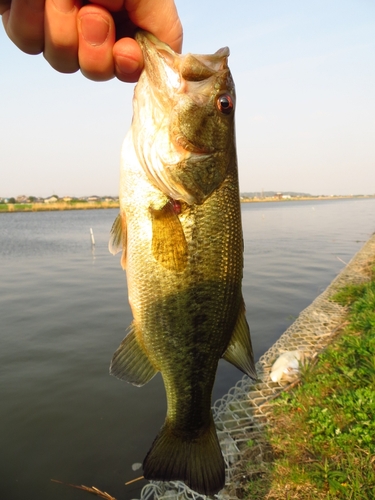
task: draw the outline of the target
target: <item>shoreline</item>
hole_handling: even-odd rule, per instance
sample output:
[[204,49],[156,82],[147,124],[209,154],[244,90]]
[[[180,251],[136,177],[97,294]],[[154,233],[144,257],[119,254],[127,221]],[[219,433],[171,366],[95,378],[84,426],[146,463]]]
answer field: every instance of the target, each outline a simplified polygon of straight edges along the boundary
[[[0,203],[0,213],[31,212],[54,211],[79,210],[106,209],[110,209],[119,208],[119,201],[86,201],[70,202],[58,201],[57,202],[47,203],[16,203],[12,204],[8,203]],[[371,199],[375,198],[375,195],[351,196],[325,196],[289,198],[241,198],[241,203],[269,203],[280,202],[287,203],[305,201],[323,201],[346,200],[350,199],[354,200]]]
[[[242,486],[247,483],[238,480],[245,475],[249,454],[257,452],[260,457],[268,452],[264,435],[268,427],[272,426],[271,402],[296,383],[283,379],[274,383],[270,378],[271,368],[274,362],[283,352],[296,350],[303,351],[307,356],[312,358],[322,352],[330,344],[347,319],[347,307],[330,300],[334,295],[348,285],[355,285],[369,282],[368,264],[375,260],[375,235],[374,233],[328,286],[310,305],[301,312],[296,320],[260,358],[257,364],[258,379],[255,383],[245,376],[222,398],[215,403],[213,408],[216,427],[221,441],[230,440],[231,447],[223,450],[228,465],[226,487],[218,497],[227,500],[238,500],[237,491],[240,482]],[[253,447],[249,448],[249,440],[253,441]]]

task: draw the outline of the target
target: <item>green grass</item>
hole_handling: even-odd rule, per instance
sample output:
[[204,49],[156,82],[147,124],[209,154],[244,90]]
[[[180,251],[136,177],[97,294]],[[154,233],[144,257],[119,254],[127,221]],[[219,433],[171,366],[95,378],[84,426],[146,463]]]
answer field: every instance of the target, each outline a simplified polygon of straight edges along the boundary
[[32,204],[28,204],[24,203],[26,204],[15,204],[13,205],[14,211],[28,211],[32,210]]
[[52,203],[38,203],[16,204],[18,203],[0,204],[0,212],[12,212],[51,211],[85,209],[95,209],[118,208],[120,204],[116,201],[96,201],[76,200],[71,201],[60,201]]
[[292,392],[285,392],[273,405],[272,425],[269,431],[268,439],[274,453],[264,476],[249,482],[247,499],[334,499],[373,500],[375,496],[375,287],[374,267],[371,272],[371,282],[362,285],[345,287],[331,299],[349,307],[348,323],[337,341],[328,347],[314,366],[307,366],[302,373],[302,384]]

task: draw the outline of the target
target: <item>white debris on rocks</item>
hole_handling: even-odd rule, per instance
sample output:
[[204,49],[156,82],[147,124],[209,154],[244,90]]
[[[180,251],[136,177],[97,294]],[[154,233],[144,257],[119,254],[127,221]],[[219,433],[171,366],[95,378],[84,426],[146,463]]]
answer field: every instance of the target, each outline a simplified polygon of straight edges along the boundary
[[[344,286],[350,284],[357,284],[368,281],[368,262],[375,259],[375,233],[322,294],[318,296],[310,306],[303,310],[295,322],[284,332],[276,343],[258,360],[257,367],[258,381],[254,382],[246,375],[222,398],[213,405],[213,412],[218,435],[226,465],[226,487],[214,497],[218,500],[240,500],[243,496],[243,487],[253,472],[245,469],[249,461],[259,465],[254,474],[261,473],[263,462],[269,452],[264,434],[265,427],[269,424],[268,420],[270,401],[276,398],[290,382],[290,377],[283,377],[277,381],[272,381],[270,376],[272,367],[277,359],[284,353],[299,352],[293,357],[313,357],[327,346],[345,321],[346,308],[330,300],[331,296]],[[181,482],[174,481],[169,483],[159,482],[150,482],[142,488],[140,500],[206,500],[211,498],[194,492]]]
[[282,353],[277,359],[272,366],[270,374],[270,377],[273,382],[278,382],[283,379],[290,382],[294,379],[298,377],[300,373],[300,369],[306,362],[309,356],[309,353],[299,350],[295,350],[293,351],[287,351]]

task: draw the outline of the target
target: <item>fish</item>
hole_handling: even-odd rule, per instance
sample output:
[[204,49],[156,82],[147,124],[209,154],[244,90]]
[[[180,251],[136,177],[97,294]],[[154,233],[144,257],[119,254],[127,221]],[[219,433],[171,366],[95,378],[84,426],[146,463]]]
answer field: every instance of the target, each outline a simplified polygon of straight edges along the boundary
[[225,464],[216,432],[211,409],[212,391],[219,360],[223,358],[254,379],[256,375],[253,352],[242,293],[243,243],[235,136],[234,113],[236,100],[234,83],[228,65],[229,49],[225,47],[210,55],[179,54],[148,32],[138,31],[136,37],[144,56],[144,69],[134,90],[132,123],[122,146],[120,186],[120,212],[112,227],[108,249],[114,254],[121,251],[121,266],[126,270],[128,297],[133,319],[126,336],[113,356],[110,367],[111,374],[136,386],[143,386],[160,371],[164,383],[167,400],[167,413],[165,421],[143,462],[144,477],[151,480],[166,481],[179,480],[200,494],[213,495],[225,486]]

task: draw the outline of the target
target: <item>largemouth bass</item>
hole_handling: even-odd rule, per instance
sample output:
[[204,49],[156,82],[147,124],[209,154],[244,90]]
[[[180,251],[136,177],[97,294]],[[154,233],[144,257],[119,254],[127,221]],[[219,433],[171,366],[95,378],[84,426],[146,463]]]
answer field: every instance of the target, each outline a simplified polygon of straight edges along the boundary
[[120,197],[120,214],[113,225],[109,249],[115,254],[122,247],[121,264],[126,270],[130,304],[134,319],[127,335],[113,356],[110,373],[137,386],[143,386],[160,370],[164,382],[168,405],[166,420],[143,463],[144,477],[155,480],[181,480],[197,492],[208,495],[218,492],[225,485],[225,467],[211,412],[211,395],[219,359],[223,357],[251,377],[256,377],[250,336],[241,289],[243,266],[243,244],[234,127],[235,88],[227,63],[229,50],[224,48],[211,55],[180,55],[148,33],[140,31],[136,37],[143,51],[145,68],[136,87],[133,103],[133,122],[123,144]]

